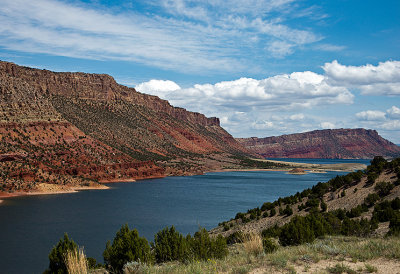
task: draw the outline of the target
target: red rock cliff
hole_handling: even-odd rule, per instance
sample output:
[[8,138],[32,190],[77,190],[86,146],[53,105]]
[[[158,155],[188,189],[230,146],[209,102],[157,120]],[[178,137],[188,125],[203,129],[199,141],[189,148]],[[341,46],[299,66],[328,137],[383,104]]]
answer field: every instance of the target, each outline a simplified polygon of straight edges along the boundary
[[252,151],[265,157],[274,158],[336,158],[340,159],[361,158],[369,159],[375,156],[396,157],[400,155],[400,147],[383,138],[374,130],[368,130],[360,128],[358,129],[337,129],[317,130],[309,132],[294,134],[261,138],[254,137],[250,138],[238,138],[237,140],[247,148]]

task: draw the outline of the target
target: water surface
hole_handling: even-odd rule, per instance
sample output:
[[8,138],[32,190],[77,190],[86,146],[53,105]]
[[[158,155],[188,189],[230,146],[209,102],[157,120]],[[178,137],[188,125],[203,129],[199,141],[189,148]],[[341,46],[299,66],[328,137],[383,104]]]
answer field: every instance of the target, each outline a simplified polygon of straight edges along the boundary
[[234,217],[236,213],[259,206],[264,202],[287,196],[303,190],[321,181],[326,181],[340,173],[332,172],[302,175],[293,175],[282,172],[264,171],[256,172],[226,172],[187,177],[172,177],[128,183],[109,184],[112,188],[108,190],[91,190],[70,194],[16,197],[6,200],[0,207],[0,251],[1,273],[41,273],[48,265],[48,253],[66,231],[75,242],[85,247],[86,254],[102,262],[102,254],[107,240],[112,240],[117,230],[126,223],[132,228],[138,228],[139,234],[151,241],[155,233],[166,226],[174,225],[183,234],[196,232],[199,226],[211,229],[221,222]]
[[303,163],[312,164],[333,164],[352,163],[358,163],[362,164],[369,165],[372,159],[335,159],[305,158],[265,158],[268,160],[282,161],[291,162]]

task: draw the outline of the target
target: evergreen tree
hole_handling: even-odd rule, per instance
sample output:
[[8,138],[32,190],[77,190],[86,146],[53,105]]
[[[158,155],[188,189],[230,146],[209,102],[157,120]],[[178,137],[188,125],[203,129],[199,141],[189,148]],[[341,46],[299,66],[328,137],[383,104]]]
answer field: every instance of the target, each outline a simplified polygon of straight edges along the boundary
[[59,240],[59,241],[56,246],[54,246],[49,255],[49,267],[44,273],[68,274],[67,273],[67,268],[65,264],[65,257],[68,251],[78,250],[78,246],[73,240],[68,237],[67,233],[65,233],[63,238]]
[[107,266],[112,268],[114,272],[118,272],[122,271],[123,266],[128,262],[138,261],[146,263],[153,263],[153,257],[150,251],[150,247],[147,240],[143,237],[140,237],[138,231],[135,229],[131,231],[126,223],[117,233],[111,245],[109,240],[106,245],[106,249],[103,253],[104,260]]

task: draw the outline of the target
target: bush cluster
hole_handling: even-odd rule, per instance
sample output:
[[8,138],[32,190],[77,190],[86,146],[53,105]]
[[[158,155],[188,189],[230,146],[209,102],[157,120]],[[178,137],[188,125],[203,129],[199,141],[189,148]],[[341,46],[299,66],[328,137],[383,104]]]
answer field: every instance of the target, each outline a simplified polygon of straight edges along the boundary
[[372,218],[370,220],[366,219],[354,219],[360,216],[362,212],[369,211],[366,202],[348,211],[340,209],[330,212],[323,212],[313,211],[306,216],[296,216],[288,223],[280,227],[276,225],[263,231],[262,234],[264,238],[273,237],[279,238],[280,244],[284,246],[293,245],[299,245],[304,243],[311,242],[316,238],[326,235],[364,236],[367,236],[377,228],[379,222],[390,222],[389,227],[390,228],[389,235],[400,235],[400,199],[398,198],[391,201],[384,201],[375,205]]
[[[223,258],[228,254],[227,243],[225,238],[220,235],[214,239],[210,237],[207,230],[203,228],[196,232],[193,236],[189,235],[185,237],[177,231],[173,225],[171,228],[166,227],[155,235],[153,243],[149,243],[144,237],[140,237],[136,229],[130,230],[128,225],[124,225],[116,234],[112,242],[108,241],[103,255],[106,268],[110,270],[114,273],[121,273],[125,265],[130,262],[135,262],[149,264],[158,263],[162,263],[170,261],[180,261],[185,262],[195,260],[205,260],[215,258]],[[77,244],[68,238],[67,233],[52,250],[49,256],[50,263],[49,268],[45,273],[67,273],[65,262],[65,257],[68,250],[78,250]],[[88,267],[99,267],[94,258],[87,258]]]

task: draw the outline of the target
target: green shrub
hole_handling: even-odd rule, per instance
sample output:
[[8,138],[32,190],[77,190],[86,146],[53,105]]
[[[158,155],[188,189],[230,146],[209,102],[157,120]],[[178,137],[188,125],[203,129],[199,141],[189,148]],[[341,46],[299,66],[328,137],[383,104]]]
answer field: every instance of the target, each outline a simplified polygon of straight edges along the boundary
[[235,231],[235,232],[226,237],[226,241],[228,245],[233,245],[231,244],[239,243],[243,242],[244,238],[244,236],[243,232],[239,231]]
[[276,215],[276,209],[274,208],[273,207],[270,211],[270,217],[272,217]]
[[271,210],[273,207],[274,209],[274,207],[273,203],[269,202],[266,202],[262,205],[261,210],[263,211],[267,210]]
[[106,249],[103,253],[104,261],[108,268],[112,268],[115,272],[121,272],[123,267],[127,262],[138,261],[145,263],[153,263],[153,257],[150,251],[150,247],[147,240],[143,237],[140,237],[138,231],[135,229],[131,231],[126,223],[117,233],[111,245],[109,240],[106,245]]
[[305,218],[304,217],[296,216],[289,223],[285,224],[282,228],[279,236],[279,240],[282,246],[295,245],[299,245],[308,242],[312,242],[315,238],[314,234]]
[[220,259],[226,257],[228,253],[227,244],[225,238],[220,235],[219,234],[217,238],[211,239],[208,232],[205,228],[201,228],[195,233],[192,238],[189,234],[186,238],[187,243],[190,247],[191,254],[189,255],[192,259],[205,260],[209,259],[214,258]]
[[293,210],[292,210],[291,206],[287,205],[285,209],[283,210],[283,214],[287,216],[289,216],[293,214]]
[[375,203],[375,202],[379,200],[379,195],[376,193],[371,193],[364,199],[364,203],[369,207],[373,206]]
[[388,182],[378,182],[375,187],[375,189],[381,198],[387,196],[394,187],[394,185],[392,183]]
[[278,227],[278,226],[276,223],[275,226],[265,229],[262,232],[262,236],[265,238],[271,237],[272,238],[279,237],[279,236],[281,232],[281,227]]
[[322,199],[320,205],[321,206],[321,210],[322,212],[326,212],[327,210],[327,205]]
[[269,238],[264,238],[262,242],[264,251],[266,254],[275,252],[278,248],[278,247],[275,243],[274,241]]
[[47,273],[67,274],[67,268],[65,264],[65,257],[68,251],[78,250],[78,246],[73,240],[68,237],[67,233],[65,233],[63,238],[59,240],[59,241],[56,246],[54,246],[49,255],[49,268],[44,272]]
[[320,201],[318,198],[313,198],[315,199],[308,199],[305,205],[306,205],[306,207],[314,208],[315,207],[319,207]]
[[396,197],[393,201],[392,199],[391,205],[392,209],[397,210],[399,210],[400,208],[400,198],[398,197]]
[[178,231],[176,231],[174,225],[169,229],[167,227],[157,233],[154,238],[154,242],[152,245],[156,261],[159,263],[176,260],[183,261],[187,259],[188,254],[188,250],[189,250],[187,245],[186,240]]
[[389,228],[388,236],[389,235],[396,236],[400,236],[400,214],[399,212],[395,212],[397,213],[390,219]]

